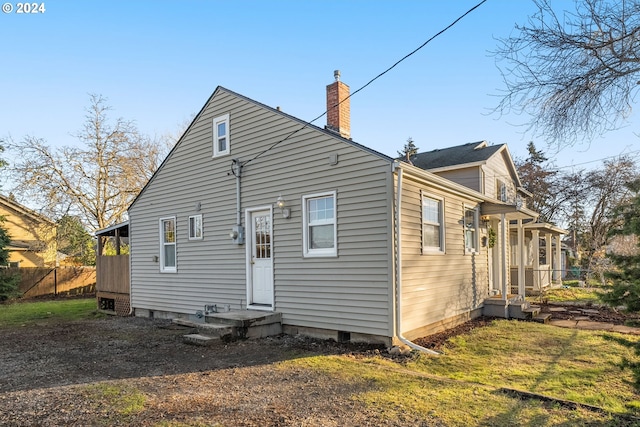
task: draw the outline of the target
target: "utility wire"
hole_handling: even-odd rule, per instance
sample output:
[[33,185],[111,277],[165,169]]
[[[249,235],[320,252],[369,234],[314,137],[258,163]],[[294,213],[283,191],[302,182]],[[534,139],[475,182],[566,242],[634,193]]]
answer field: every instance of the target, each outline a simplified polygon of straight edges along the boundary
[[[375,81],[390,71],[402,62],[416,53],[436,38],[448,30],[469,14],[486,2],[488,0],[482,0],[477,4],[456,19],[450,24],[431,37],[418,47],[409,53],[382,72],[334,106],[332,108],[339,106],[343,102],[349,99],[367,87]],[[278,145],[287,140],[310,125],[317,120],[326,115],[328,111],[324,111],[324,112],[312,120],[305,123],[299,128],[288,135],[284,138],[274,143],[270,147],[258,154],[254,157],[241,164],[242,167],[273,149]]]

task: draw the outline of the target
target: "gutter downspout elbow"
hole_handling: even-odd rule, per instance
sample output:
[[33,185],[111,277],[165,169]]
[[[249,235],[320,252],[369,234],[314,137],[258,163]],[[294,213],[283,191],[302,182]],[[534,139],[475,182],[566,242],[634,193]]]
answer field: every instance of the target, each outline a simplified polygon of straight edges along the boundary
[[402,270],[401,229],[401,216],[402,184],[403,170],[400,164],[396,164],[394,168],[397,173],[397,183],[395,208],[396,212],[396,225],[395,223],[396,232],[396,303],[395,334],[400,341],[411,348],[432,355],[441,355],[437,352],[418,345],[405,338],[402,334],[401,320],[402,318]]

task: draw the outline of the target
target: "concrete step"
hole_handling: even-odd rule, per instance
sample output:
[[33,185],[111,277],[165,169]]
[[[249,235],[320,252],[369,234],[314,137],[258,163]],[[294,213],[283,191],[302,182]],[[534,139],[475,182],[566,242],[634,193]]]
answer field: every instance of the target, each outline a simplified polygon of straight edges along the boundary
[[173,319],[174,323],[192,328],[196,334],[210,337],[226,339],[243,338],[260,338],[269,336],[282,334],[281,314],[279,313],[244,310],[245,311],[235,311],[220,313],[212,313],[205,315],[203,321],[197,322],[184,319]]
[[256,326],[266,325],[281,322],[281,313],[266,312],[247,310],[243,310],[241,311],[232,311],[220,313],[212,313],[205,315],[205,323],[210,324],[219,324],[245,328]]
[[209,345],[221,339],[228,340],[236,336],[236,332],[234,327],[226,325],[209,324],[190,321],[185,319],[181,319],[175,318],[172,323],[186,327],[191,328],[190,333],[183,336],[183,340],[185,343],[197,345]]
[[537,306],[529,306],[529,307],[522,309],[522,313],[528,318],[534,318],[540,314],[541,307]]
[[220,337],[215,337],[199,334],[188,334],[183,336],[183,342],[194,345],[205,346],[209,346],[215,343],[220,341]]
[[550,322],[552,315],[551,313],[540,313],[533,317],[532,320],[539,323],[547,324]]

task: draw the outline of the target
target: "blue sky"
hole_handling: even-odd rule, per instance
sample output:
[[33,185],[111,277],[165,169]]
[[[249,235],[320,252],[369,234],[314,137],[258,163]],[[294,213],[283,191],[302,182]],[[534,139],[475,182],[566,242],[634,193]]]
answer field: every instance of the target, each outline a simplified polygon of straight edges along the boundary
[[[102,94],[113,108],[112,116],[135,120],[139,129],[150,136],[177,131],[185,121],[198,112],[218,84],[307,121],[325,111],[325,86],[333,81],[333,70],[340,68],[343,80],[353,92],[475,5],[477,0],[437,1],[324,1],[309,0],[287,1],[45,1],[45,13],[26,15],[0,13],[2,68],[0,76],[0,136],[20,139],[27,135],[43,138],[51,145],[71,145],[79,143],[73,136],[82,126],[89,93]],[[558,150],[515,125],[527,118],[489,114],[498,101],[496,97],[503,83],[490,51],[496,48],[495,38],[509,36],[516,22],[523,23],[535,8],[530,1],[489,0],[458,24],[351,99],[351,128],[353,140],[386,154],[394,156],[410,136],[422,151],[482,140],[495,144],[507,142],[514,157],[526,157],[526,144],[532,140],[562,167],[640,150],[636,115],[632,115],[627,126],[592,142]],[[553,3],[571,8],[571,2],[558,0]],[[598,167],[597,161],[582,167]],[[324,126],[324,117],[315,124]]]

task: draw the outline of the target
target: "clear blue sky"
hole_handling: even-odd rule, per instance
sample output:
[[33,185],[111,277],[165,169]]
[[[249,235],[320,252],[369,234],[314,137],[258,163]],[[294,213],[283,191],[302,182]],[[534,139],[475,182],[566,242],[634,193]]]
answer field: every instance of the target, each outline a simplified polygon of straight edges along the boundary
[[[45,1],[46,12],[39,14],[0,13],[1,66],[0,77],[0,136],[20,139],[27,135],[46,139],[50,145],[70,145],[78,143],[71,135],[81,128],[89,93],[102,94],[113,108],[112,116],[135,120],[141,131],[152,136],[175,131],[201,108],[218,84],[308,121],[325,111],[325,86],[333,81],[333,69],[341,69],[343,80],[353,92],[475,5],[480,0],[434,1],[329,1],[325,0],[267,1]],[[490,0],[458,24],[351,99],[352,136],[355,141],[391,156],[411,137],[422,151],[482,140],[492,143],[507,143],[514,157],[526,157],[526,145],[531,139],[561,166],[573,165],[640,149],[637,116],[631,116],[628,126],[588,145],[578,145],[557,151],[511,123],[521,123],[526,117],[500,117],[488,114],[497,103],[495,96],[503,85],[491,51],[496,47],[495,38],[509,36],[516,22],[523,23],[535,8],[529,0]],[[553,2],[571,8],[571,1]],[[315,124],[324,126],[325,118]]]

